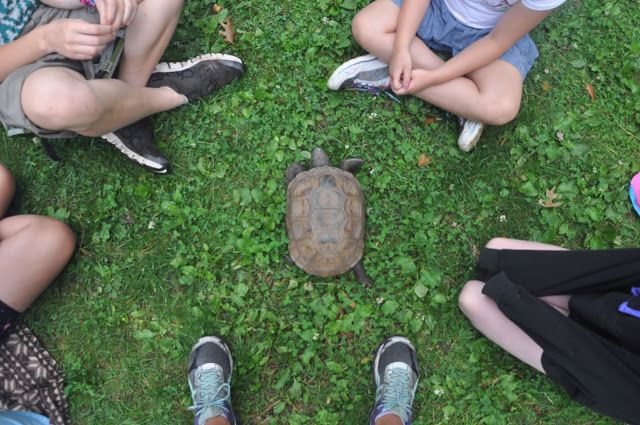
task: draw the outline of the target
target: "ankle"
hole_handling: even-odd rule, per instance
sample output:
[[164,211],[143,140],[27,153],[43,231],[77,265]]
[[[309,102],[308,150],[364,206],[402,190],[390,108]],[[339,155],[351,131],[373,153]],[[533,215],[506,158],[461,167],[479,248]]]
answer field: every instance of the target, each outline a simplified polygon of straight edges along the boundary
[[383,416],[376,420],[375,424],[378,425],[403,425],[402,419],[396,415],[392,414],[388,414],[388,415]]
[[207,420],[204,425],[231,425],[225,417],[221,416],[217,416]]

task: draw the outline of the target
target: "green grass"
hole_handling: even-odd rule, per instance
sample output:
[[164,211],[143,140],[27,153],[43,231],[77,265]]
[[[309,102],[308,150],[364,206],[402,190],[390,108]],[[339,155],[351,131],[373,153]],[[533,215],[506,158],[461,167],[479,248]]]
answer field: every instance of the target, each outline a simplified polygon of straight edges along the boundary
[[[387,335],[406,334],[417,346],[423,374],[415,404],[416,424],[604,424],[612,422],[574,403],[558,388],[479,336],[457,309],[456,297],[463,283],[473,276],[474,251],[493,236],[509,236],[583,248],[637,246],[640,227],[627,199],[627,182],[640,168],[640,42],[635,35],[640,25],[639,1],[570,1],[533,33],[542,55],[526,82],[522,110],[514,123],[487,131],[478,149],[465,155],[456,148],[457,126],[451,117],[412,98],[400,104],[360,94],[327,91],[325,81],[337,64],[361,52],[350,37],[350,20],[365,0],[274,1],[226,2],[239,34],[235,45],[224,45],[210,13],[210,1],[189,2],[167,59],[177,60],[205,51],[226,51],[244,57],[250,68],[245,78],[202,102],[154,118],[159,147],[170,156],[174,169],[171,176],[156,176],[134,165],[100,140],[79,139],[53,142],[65,163],[54,165],[28,136],[9,140],[0,134],[0,157],[18,177],[19,192],[11,211],[50,214],[66,220],[78,235],[79,249],[68,267],[26,316],[64,369],[75,424],[191,424],[185,368],[190,346],[201,334],[222,334],[233,346],[236,362],[233,401],[246,424],[365,424],[374,394],[370,366],[373,350]],[[359,178],[367,198],[368,216],[365,264],[376,285],[367,291],[350,276],[329,280],[312,278],[281,260],[286,251],[284,170],[293,160],[304,160],[314,146],[322,146],[335,161],[353,155],[367,161]],[[559,208],[543,208],[538,203],[553,186],[561,196]],[[416,166],[423,152],[432,160],[427,167]],[[590,100],[584,85],[594,86],[597,98]],[[423,124],[425,115],[442,118],[431,125]]]

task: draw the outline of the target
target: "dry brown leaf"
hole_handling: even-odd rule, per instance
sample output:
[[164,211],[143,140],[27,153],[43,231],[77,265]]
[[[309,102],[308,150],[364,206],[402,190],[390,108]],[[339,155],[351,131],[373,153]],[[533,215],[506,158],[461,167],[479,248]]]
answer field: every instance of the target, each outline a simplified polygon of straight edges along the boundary
[[547,92],[551,90],[552,87],[550,83],[546,81],[542,83],[542,88],[543,92]]
[[438,119],[435,117],[431,116],[427,116],[426,118],[425,116],[424,123],[425,125],[429,125],[435,123]]
[[231,17],[227,17],[224,21],[220,23],[220,24],[223,29],[224,30],[220,31],[220,35],[222,35],[224,39],[227,43],[233,44],[235,40],[235,30],[232,23]]
[[595,90],[593,86],[592,85],[588,83],[585,87],[589,96],[592,99],[590,100],[595,100],[596,96]]
[[212,10],[214,14],[216,14],[220,13],[222,9],[222,6],[218,5],[220,4],[215,3],[214,5],[213,3]]
[[554,188],[548,189],[546,191],[546,199],[539,199],[538,202],[540,206],[547,208],[556,208],[562,205],[562,202],[553,202],[561,196],[555,193],[555,191],[556,187],[552,187]]
[[418,165],[419,167],[423,167],[428,165],[431,163],[431,159],[425,154],[421,154],[419,157],[418,161]]

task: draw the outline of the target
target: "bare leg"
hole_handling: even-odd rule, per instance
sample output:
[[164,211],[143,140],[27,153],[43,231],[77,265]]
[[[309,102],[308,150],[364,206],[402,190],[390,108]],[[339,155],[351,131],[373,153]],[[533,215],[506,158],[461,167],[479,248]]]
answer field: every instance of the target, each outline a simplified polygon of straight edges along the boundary
[[13,177],[6,167],[0,165],[0,219],[4,216],[11,201],[13,197],[15,190],[15,183]]
[[[537,343],[501,312],[494,301],[481,293],[485,282],[475,281],[468,281],[459,296],[459,307],[477,329],[493,342],[517,358],[539,371],[544,373],[541,360],[543,350]],[[560,247],[532,242],[501,238],[494,238],[487,244],[487,248],[500,249],[545,250],[565,250]],[[568,304],[570,296],[560,295],[540,298],[565,315],[569,315]]]
[[[0,300],[18,312],[24,312],[31,304],[52,281],[67,263],[75,247],[75,240],[72,231],[64,224],[51,218],[36,216],[15,216],[0,220],[0,275],[3,279],[0,283]],[[0,166],[0,217],[4,212],[3,206],[7,206],[14,189],[13,180],[6,168]]]
[[166,87],[155,89],[136,86],[114,79],[88,81],[78,73],[66,68],[44,68],[35,72],[26,79],[22,92],[22,103],[25,113],[30,120],[40,127],[52,130],[70,130],[86,136],[99,136],[132,123],[140,119],[162,111],[170,110],[187,102],[187,98]]
[[128,26],[124,54],[122,59],[118,78],[131,84],[142,87],[146,85],[153,68],[157,64],[169,43],[177,25],[183,4],[183,0],[145,0],[140,4],[134,21]]
[[[502,125],[514,119],[519,109],[522,92],[522,78],[517,69],[510,64],[501,60],[497,61],[464,77],[457,78],[445,83],[428,88],[416,95],[422,99],[436,106],[460,116],[489,124]],[[354,19],[352,26],[354,37],[362,47],[388,64],[392,56],[399,9],[391,0],[376,0],[359,12]],[[416,36],[411,45],[411,51],[414,69],[433,69],[438,67],[444,62]]]

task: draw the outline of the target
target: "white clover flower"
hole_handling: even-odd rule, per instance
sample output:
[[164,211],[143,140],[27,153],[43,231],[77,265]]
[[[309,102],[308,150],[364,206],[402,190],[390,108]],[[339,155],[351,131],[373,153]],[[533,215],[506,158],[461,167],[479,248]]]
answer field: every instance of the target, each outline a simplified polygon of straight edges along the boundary
[[444,390],[437,388],[434,390],[434,394],[439,397],[444,394]]
[[376,170],[372,168],[369,173],[371,174],[369,175],[373,175],[375,171]]
[[313,340],[317,340],[319,337],[320,336],[318,332],[315,332],[312,338]]
[[155,221],[151,220],[148,224],[147,228],[150,230],[151,230],[155,229],[156,225]]
[[384,297],[381,296],[376,298],[376,303],[380,305],[381,304],[384,302]]
[[503,223],[507,221],[506,215],[501,215],[499,216],[499,220],[502,224]]
[[322,18],[322,23],[326,25],[330,23],[330,19],[326,16],[325,16],[323,17]]
[[619,166],[623,166],[624,164],[625,163],[621,160],[619,160],[618,163]]
[[378,117],[378,114],[375,112],[373,112],[369,114],[369,119],[372,120]]
[[344,148],[348,150],[349,149],[349,145],[347,144],[345,144]]
[[575,49],[579,48],[578,47],[577,43],[574,42],[570,45]]
[[549,74],[550,70],[549,72],[549,69],[545,68],[544,71],[545,74]]

